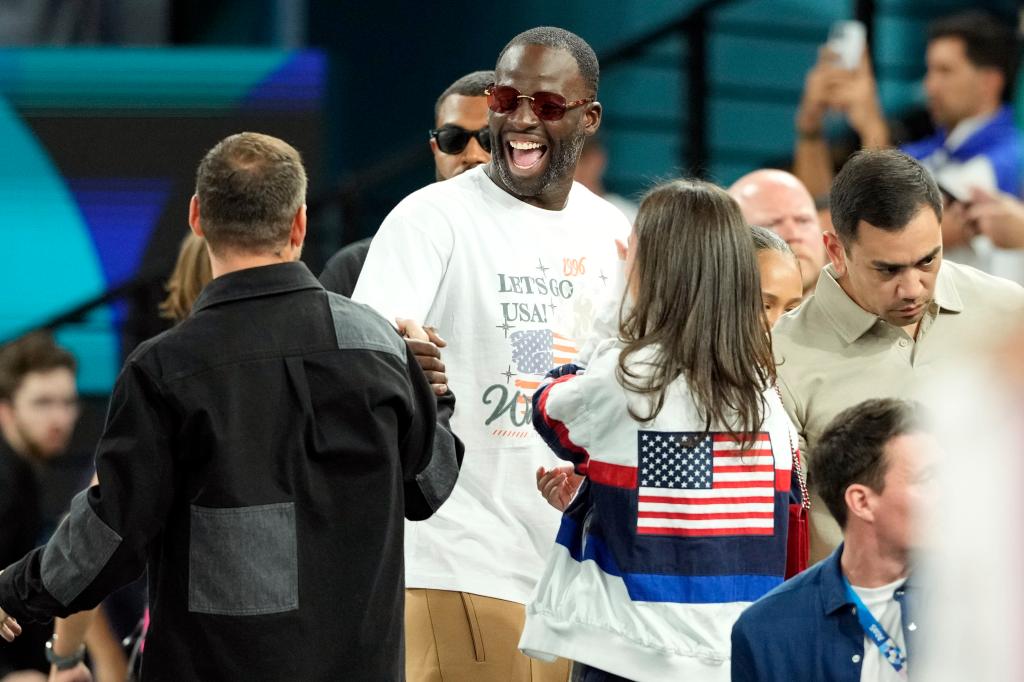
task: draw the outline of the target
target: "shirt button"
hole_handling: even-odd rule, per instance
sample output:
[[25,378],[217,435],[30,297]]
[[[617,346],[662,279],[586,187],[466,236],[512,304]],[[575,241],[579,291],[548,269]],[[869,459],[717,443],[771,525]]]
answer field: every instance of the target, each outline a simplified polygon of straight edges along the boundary
[[899,342],[899,346],[903,348],[907,347],[909,343],[907,339],[900,339]]
[[859,663],[861,660],[861,655],[857,654],[854,654],[851,659],[853,663]]
[[915,623],[910,623],[908,626],[908,630],[911,631],[916,631],[917,627]]

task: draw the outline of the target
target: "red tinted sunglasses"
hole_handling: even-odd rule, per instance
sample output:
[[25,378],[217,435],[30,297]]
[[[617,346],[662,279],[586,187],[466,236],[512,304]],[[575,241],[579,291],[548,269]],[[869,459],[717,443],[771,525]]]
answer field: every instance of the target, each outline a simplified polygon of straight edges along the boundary
[[594,101],[594,98],[586,98],[569,102],[560,94],[542,91],[536,92],[532,95],[521,94],[518,90],[510,86],[499,86],[491,83],[485,91],[489,109],[497,114],[509,114],[518,108],[520,99],[527,99],[534,114],[540,119],[546,121],[557,121],[563,118],[568,110]]

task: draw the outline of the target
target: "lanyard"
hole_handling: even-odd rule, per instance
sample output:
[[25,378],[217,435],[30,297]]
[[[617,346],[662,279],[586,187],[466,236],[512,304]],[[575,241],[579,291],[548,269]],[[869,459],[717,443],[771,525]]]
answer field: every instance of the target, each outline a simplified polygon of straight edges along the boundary
[[847,595],[850,600],[855,606],[859,623],[867,636],[876,644],[882,655],[897,672],[905,675],[906,655],[889,635],[860,597],[853,589],[848,580],[844,576],[844,583]]

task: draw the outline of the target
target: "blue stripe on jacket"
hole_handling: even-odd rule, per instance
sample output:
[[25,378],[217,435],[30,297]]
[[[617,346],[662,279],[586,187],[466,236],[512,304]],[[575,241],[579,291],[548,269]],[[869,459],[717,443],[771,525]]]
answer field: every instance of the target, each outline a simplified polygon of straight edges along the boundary
[[[783,552],[772,562],[756,561],[759,555],[764,558],[763,548],[758,552],[757,544],[774,546],[776,537],[726,537],[702,538],[642,536],[635,533],[635,512],[630,523],[633,527],[634,546],[625,548],[624,561],[620,562],[616,557],[615,547],[606,540],[601,528],[595,526],[593,514],[586,533],[581,532],[583,527],[567,510],[556,538],[557,543],[567,548],[571,557],[578,562],[593,561],[606,574],[622,578],[632,601],[684,603],[723,603],[756,600],[781,583],[785,565],[785,532],[775,534],[782,539]],[[755,570],[766,563],[779,565],[767,573],[724,571],[725,565],[716,559],[735,551],[739,545],[755,546],[746,567]],[[667,558],[685,556],[687,560],[674,567],[662,566],[663,572],[636,570],[643,563],[642,559],[667,550],[667,556],[661,556],[658,564],[664,564]],[[686,573],[686,567],[707,569],[708,574]],[[591,490],[598,486],[588,481],[585,487]],[[635,570],[624,571],[621,565],[628,565]],[[572,505],[582,512],[583,507],[576,504]],[[738,568],[733,561],[731,569]]]

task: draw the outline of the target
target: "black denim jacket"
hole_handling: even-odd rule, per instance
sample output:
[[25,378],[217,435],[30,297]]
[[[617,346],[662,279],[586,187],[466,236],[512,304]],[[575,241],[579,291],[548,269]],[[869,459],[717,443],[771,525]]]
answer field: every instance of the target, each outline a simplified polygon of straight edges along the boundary
[[115,386],[96,461],[100,484],[74,498],[70,514],[46,547],[35,550],[0,575],[0,607],[21,620],[43,620],[94,607],[106,594],[138,577],[148,564],[151,624],[143,661],[144,680],[398,680],[403,678],[403,518],[426,519],[450,492],[461,461],[462,446],[446,428],[455,397],[435,398],[416,361],[392,327],[369,308],[325,291],[302,263],[289,263],[236,271],[213,280],[200,295],[188,320],[143,344],[128,358]]

